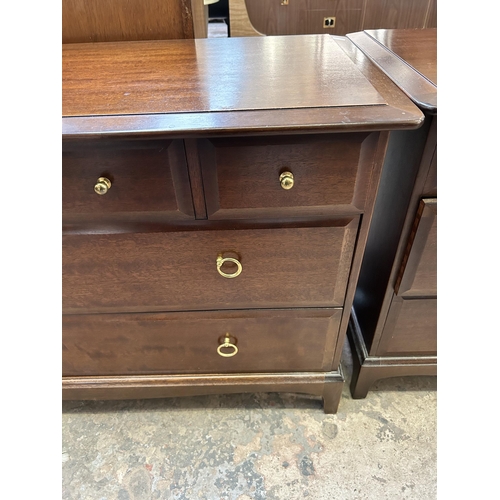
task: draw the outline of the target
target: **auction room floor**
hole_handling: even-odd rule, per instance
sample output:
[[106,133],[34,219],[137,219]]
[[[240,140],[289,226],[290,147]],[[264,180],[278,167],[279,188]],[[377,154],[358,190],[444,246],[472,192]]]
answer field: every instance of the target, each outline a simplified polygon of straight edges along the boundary
[[[64,401],[62,419],[63,441],[63,500],[107,500],[180,499],[235,500],[264,499],[352,500],[400,499],[431,500],[436,498],[436,408],[437,404],[436,377],[389,378],[378,382],[364,400],[352,400],[346,383],[337,415],[324,415],[321,400],[311,396],[286,394],[251,394],[178,398],[155,400],[100,402]],[[345,374],[350,378],[351,364],[350,351],[346,345],[343,363]]]

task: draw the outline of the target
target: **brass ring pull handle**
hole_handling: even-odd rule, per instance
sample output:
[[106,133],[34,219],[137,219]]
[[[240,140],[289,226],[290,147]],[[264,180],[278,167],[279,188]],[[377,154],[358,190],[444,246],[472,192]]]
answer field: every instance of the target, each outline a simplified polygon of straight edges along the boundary
[[[234,278],[240,275],[242,271],[242,265],[237,259],[228,257],[223,259],[222,254],[219,254],[216,259],[217,269],[220,275],[226,278]],[[233,273],[225,273],[221,268],[225,262],[231,262],[237,265],[237,270]]]
[[292,173],[288,171],[286,171],[281,174],[279,178],[281,186],[283,189],[288,190],[292,188],[294,184],[294,177]]
[[94,187],[94,191],[99,195],[105,195],[111,187],[111,182],[108,178],[104,177],[99,177],[101,178],[98,178],[97,182]]
[[[217,351],[218,354],[223,357],[230,357],[234,356],[238,353],[238,349],[236,345],[230,342],[231,339],[229,333],[226,333],[224,338],[224,342],[218,346]],[[223,351],[221,350],[225,348],[231,348],[232,350],[231,352],[227,353],[221,352]]]

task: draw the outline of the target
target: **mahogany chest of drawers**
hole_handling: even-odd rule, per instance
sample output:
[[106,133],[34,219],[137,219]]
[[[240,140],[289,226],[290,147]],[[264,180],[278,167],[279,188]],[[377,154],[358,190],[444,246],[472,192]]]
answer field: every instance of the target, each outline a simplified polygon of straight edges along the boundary
[[345,37],[316,36],[216,39],[63,45],[63,397],[67,399],[120,399],[260,391],[309,393],[323,398],[326,412],[336,412],[342,388],[341,353],[390,130],[419,128],[424,116],[410,100]]
[[373,382],[385,377],[416,375],[435,375],[437,366],[437,104],[436,29],[368,30],[347,36],[402,89],[425,114],[425,122],[421,129],[394,133],[390,140],[353,306],[349,335],[353,349],[354,372],[351,384],[351,394],[357,398],[365,397]]

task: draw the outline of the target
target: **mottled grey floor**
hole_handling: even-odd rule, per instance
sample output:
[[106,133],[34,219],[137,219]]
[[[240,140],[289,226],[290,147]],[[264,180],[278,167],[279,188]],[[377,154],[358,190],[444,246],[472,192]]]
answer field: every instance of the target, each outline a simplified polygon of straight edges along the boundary
[[[380,381],[364,400],[352,400],[346,384],[337,415],[324,415],[320,401],[313,397],[284,394],[253,394],[110,402],[64,402],[63,407],[63,500],[88,500],[196,499],[221,500],[278,499],[292,500],[306,498],[314,500],[389,499],[431,500],[436,498],[436,377],[413,377]],[[346,347],[343,364],[350,375],[350,353]]]

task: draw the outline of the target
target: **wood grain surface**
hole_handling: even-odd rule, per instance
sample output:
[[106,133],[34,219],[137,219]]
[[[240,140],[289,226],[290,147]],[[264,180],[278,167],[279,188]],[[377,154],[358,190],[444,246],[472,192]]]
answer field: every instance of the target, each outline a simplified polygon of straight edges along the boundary
[[[437,24],[436,19],[436,0],[293,0],[284,6],[282,0],[230,0],[230,12],[231,36],[249,36],[261,34],[270,36],[320,33],[324,34],[343,35],[365,29],[435,28]],[[328,28],[324,26],[324,17],[335,17],[335,26]]]
[[104,399],[125,399],[158,398],[205,395],[210,394],[229,394],[263,392],[279,392],[312,394],[323,398],[325,413],[336,413],[342,393],[344,378],[341,370],[333,372],[286,372],[282,373],[232,374],[176,375],[110,376],[94,377],[63,377],[63,399],[67,400]]
[[[197,107],[208,108],[212,102],[256,103],[253,95],[269,93],[269,87],[283,95],[278,102],[299,103],[294,97],[286,97],[287,92],[293,96],[305,92],[302,102],[312,103],[308,96],[326,95],[339,85],[335,80],[325,81],[326,72],[319,81],[309,74],[287,76],[293,66],[295,73],[301,73],[309,64],[298,67],[294,63],[271,80],[255,81],[255,86],[238,89],[234,96],[235,87],[221,87],[219,73],[238,74],[235,69],[226,65],[216,70],[208,80],[199,78],[195,48],[204,43],[213,48],[215,58],[222,58],[235,41],[210,39],[191,41],[187,40],[125,43],[121,44],[80,44],[66,45],[63,49],[63,116],[63,139],[67,139],[118,134],[122,136],[138,134],[182,138],[203,135],[232,135],[239,133],[266,134],[287,132],[294,133],[360,130],[384,130],[398,128],[417,128],[422,124],[423,115],[391,81],[346,38],[310,35],[307,44],[301,44],[302,37],[266,37],[267,59],[260,56],[256,64],[263,68],[275,65],[274,60],[279,46],[286,48],[292,38],[297,39],[299,56],[311,59],[310,50],[315,44],[326,49],[313,57],[313,65],[337,67],[337,52],[339,48],[350,61],[349,70],[339,82],[360,71],[356,78],[367,79],[361,87],[355,88],[348,82],[348,87],[339,90],[345,97],[356,93],[358,101],[367,105],[337,106],[324,107],[325,101],[320,107],[242,111],[237,109],[213,112],[193,112]],[[246,61],[246,54],[254,53],[261,42],[254,38],[239,39],[239,51],[227,57]],[[122,68],[122,74],[115,75],[113,56],[118,50],[122,62],[129,59],[129,66]],[[142,46],[152,48],[144,51],[148,57],[139,64],[130,54],[141,54]],[[370,105],[375,91],[386,104]],[[173,63],[167,72],[161,61],[162,56]],[[116,112],[139,110],[139,114],[120,115]],[[300,80],[305,86],[298,90],[293,83]],[[345,64],[344,56],[340,55],[339,69]],[[326,84],[324,90],[318,90],[321,80]],[[184,54],[178,59],[172,60],[174,53]],[[246,71],[253,74],[254,70],[247,65]],[[175,109],[191,112],[168,112]],[[165,89],[167,81],[171,81],[171,87]],[[109,114],[95,115],[96,111]],[[212,94],[217,100],[209,100]],[[368,92],[361,94],[363,87]],[[185,85],[178,83],[184,79]],[[222,95],[227,91],[227,99]]]
[[435,113],[437,109],[437,29],[412,29],[410,30],[370,30],[349,34],[348,37],[379,67],[422,109]]
[[[68,313],[169,311],[288,307],[323,307],[342,306],[348,278],[357,230],[358,217],[350,220],[339,220],[338,226],[259,230],[192,231],[103,235],[63,235],[63,312]],[[221,252],[224,257],[237,258],[241,263],[243,271],[237,278],[225,278],[217,272],[216,259]],[[229,274],[236,272],[236,264],[224,264],[222,271]]]
[[245,0],[228,0],[229,22],[230,25],[229,30],[229,36],[236,37],[266,36],[265,34],[258,31],[254,26],[249,17]]
[[[327,369],[328,357],[338,333],[341,309],[290,309],[286,310],[139,314],[73,315],[63,316],[63,376],[199,373],[269,372],[286,371],[319,371]],[[239,350],[233,357],[221,357],[216,350],[223,343],[226,332],[230,334],[230,340]],[[233,353],[233,348],[224,348],[223,352]]]
[[[341,394],[340,357],[390,129],[419,128],[424,117],[399,88],[348,39],[322,35],[236,39],[153,41],[66,45],[63,49],[63,142],[70,147],[80,141],[82,150],[103,154],[98,144],[137,144],[141,141],[164,141],[168,152],[160,161],[154,154],[145,162],[143,187],[150,176],[156,184],[145,214],[127,197],[124,210],[130,210],[128,223],[112,221],[113,212],[100,211],[104,225],[84,214],[79,200],[63,237],[63,303],[66,348],[65,397],[149,397],[285,389],[322,395],[326,411],[335,411]],[[166,209],[175,212],[180,204],[177,185],[190,190],[193,218],[162,220],[155,215],[155,197],[165,182],[173,187],[177,203]],[[219,330],[228,317],[242,334],[230,332],[251,358],[234,357],[234,371],[220,359],[201,367],[220,339]],[[229,280],[217,272],[216,256],[237,258],[243,273]],[[283,168],[294,168],[298,182],[291,192],[269,187]],[[112,167],[136,172],[133,156],[120,153]],[[270,357],[262,350],[267,344],[282,353]],[[97,157],[92,153],[81,168],[89,169]],[[222,271],[232,273],[237,267],[227,262]],[[210,218],[221,208],[227,212],[220,219]],[[306,372],[321,369],[320,378]],[[266,163],[281,162],[267,170]],[[276,376],[262,372],[281,370]],[[213,151],[207,158],[207,144]]]
[[437,199],[426,198],[421,200],[410,235],[398,278],[394,288],[397,295],[408,297],[424,297],[437,296]]
[[437,29],[418,29],[396,30],[379,30],[367,30],[367,34],[372,37],[399,57],[421,74],[437,87]]
[[344,106],[359,106],[386,104],[384,100],[333,40],[327,36],[304,36],[304,37],[208,39],[100,44],[73,44],[63,47],[63,116],[203,112]]
[[[182,141],[139,141],[102,140],[100,141],[83,141],[63,144],[62,175],[62,198],[63,220],[69,215],[79,214],[83,218],[86,214],[90,220],[111,215],[126,217],[142,212],[163,213],[163,220],[194,218],[194,212],[183,145]],[[111,182],[111,187],[105,195],[95,194],[94,187],[99,177],[107,177]]]
[[[354,398],[365,397],[372,383],[380,378],[413,375],[435,375],[437,371],[437,266],[436,255],[437,233],[437,119],[436,30],[432,29],[400,30],[368,30],[347,36],[362,50],[417,104],[425,111],[426,121],[419,130],[395,132],[390,141],[371,228],[351,316],[349,338],[352,343],[354,364],[351,391]],[[428,18],[432,16],[431,7],[426,14]]]
[[[210,219],[232,219],[286,217],[299,216],[352,215],[363,211],[371,174],[374,153],[371,141],[365,141],[368,133],[355,134],[330,134],[295,136],[280,136],[269,138],[242,138],[202,140],[199,147],[204,183],[207,194],[207,207]],[[280,173],[290,171],[294,177],[294,184],[291,190],[282,189],[280,182]]]
[[[361,29],[365,0],[291,0],[288,5],[282,5],[282,0],[244,0],[249,20],[256,30],[270,36],[272,35],[325,34],[341,35]],[[324,28],[324,17],[336,17],[334,28]],[[238,29],[238,36],[242,36],[239,32],[238,18],[234,26],[232,15],[230,19],[231,25]]]
[[[356,314],[353,308],[349,324],[349,341],[351,345],[351,350],[353,354],[353,370],[350,387],[352,397],[355,399],[365,398],[374,382],[380,379],[394,377],[402,377],[420,375],[426,375],[428,376],[437,375],[437,357],[435,352],[429,355],[422,352],[416,353],[418,355],[393,354],[388,356],[380,355],[382,356],[368,355],[363,336],[356,319]],[[408,336],[408,330],[404,333]]]
[[363,21],[361,29],[365,30],[370,29],[398,29],[436,27],[429,25],[428,11],[433,0],[366,0]]
[[123,41],[194,38],[191,0],[93,0],[62,0],[62,43],[77,43]]
[[414,357],[421,355],[436,355],[437,351],[437,298],[421,299],[406,299],[402,297],[394,296],[389,313],[386,320],[385,331],[377,349],[377,356],[407,355]]

